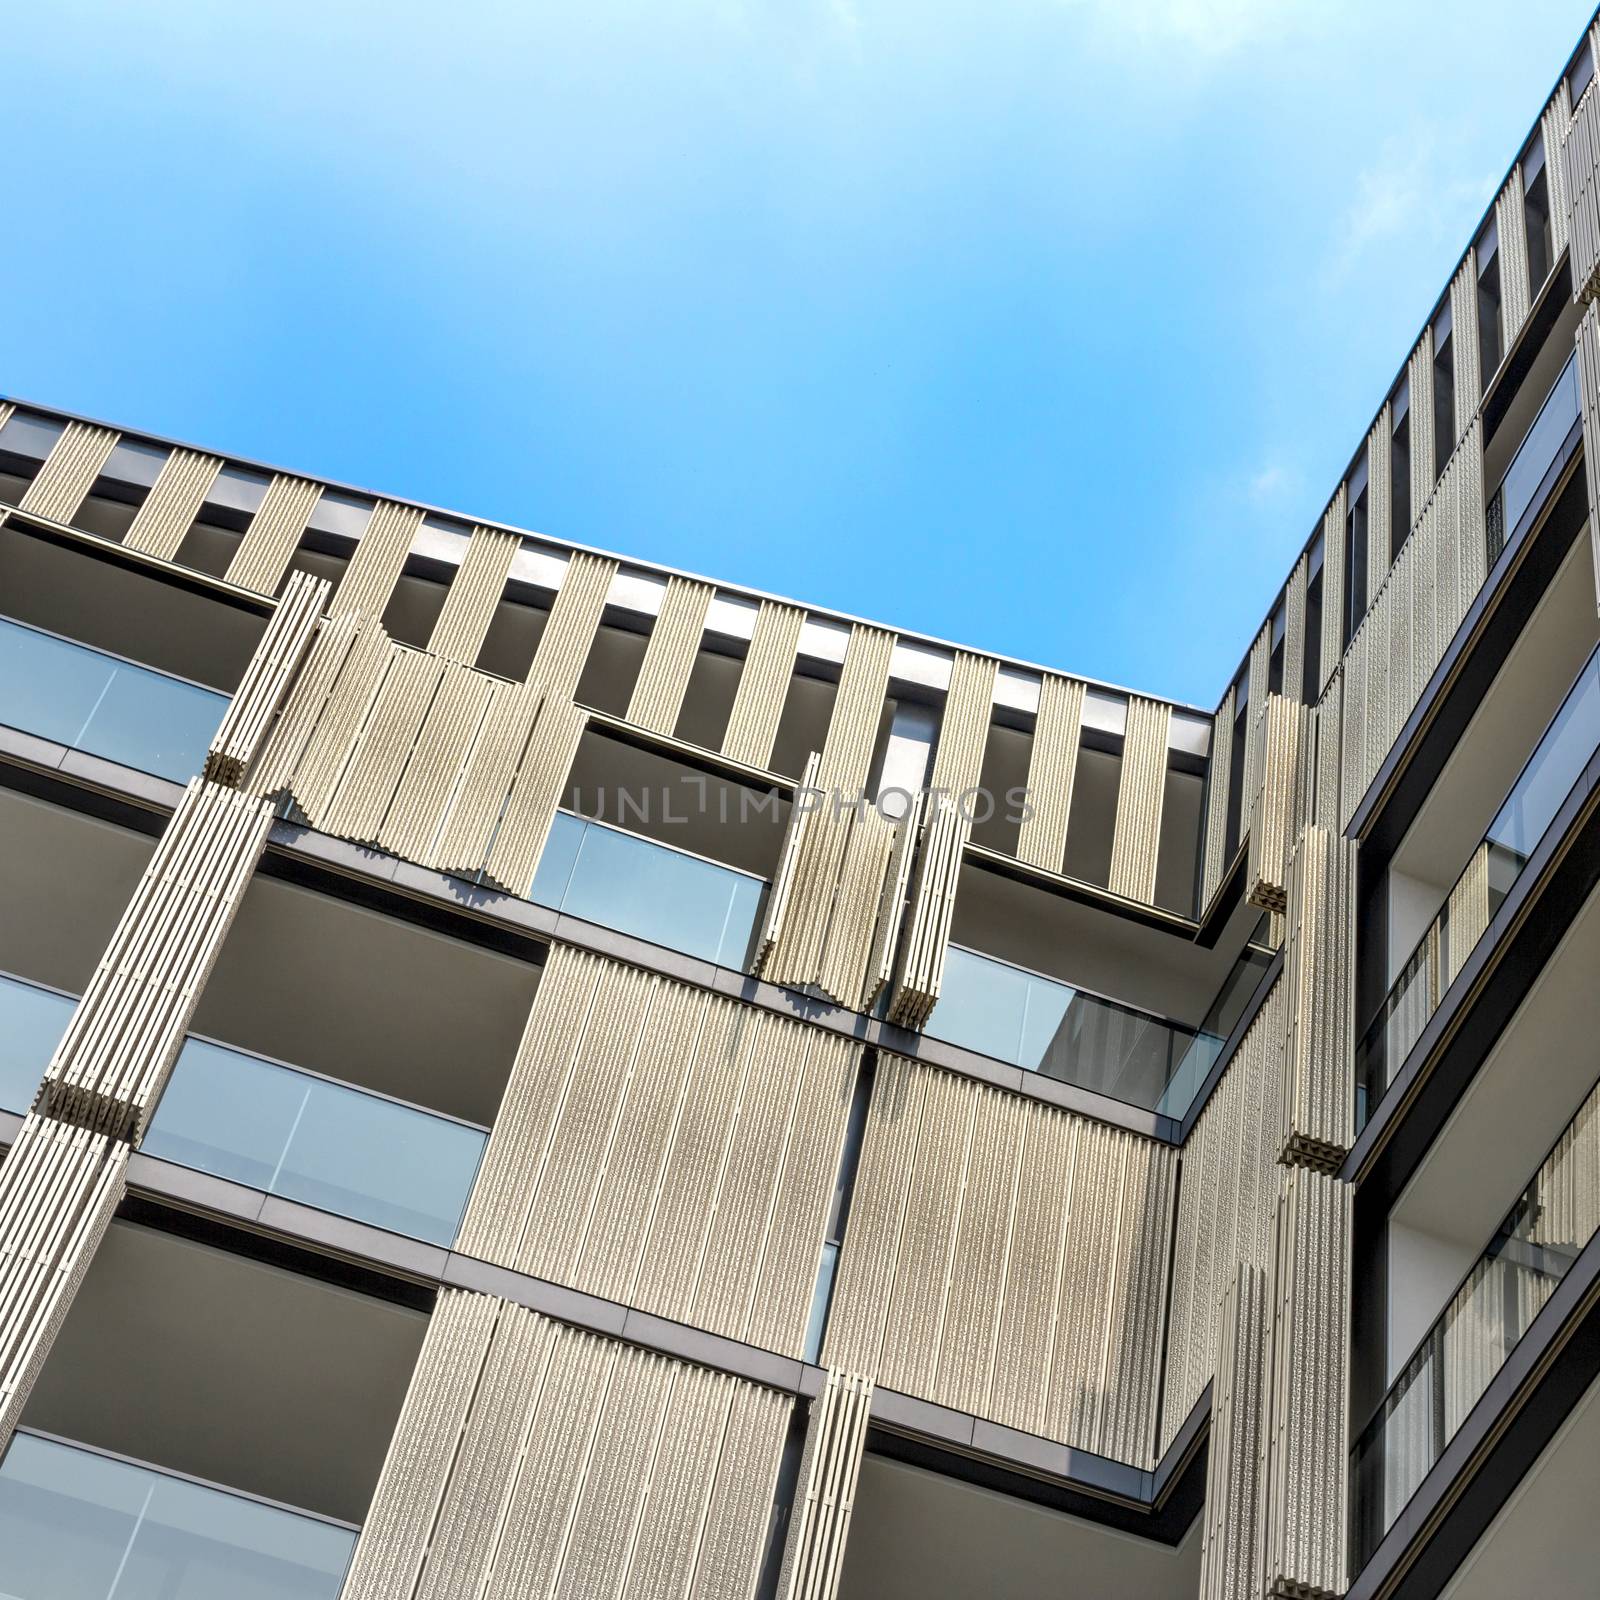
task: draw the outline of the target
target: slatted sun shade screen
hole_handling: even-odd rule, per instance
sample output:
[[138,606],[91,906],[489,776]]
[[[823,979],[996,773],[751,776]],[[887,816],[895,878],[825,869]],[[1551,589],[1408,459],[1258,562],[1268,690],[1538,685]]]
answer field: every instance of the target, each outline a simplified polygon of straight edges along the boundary
[[1020,825],[1017,850],[1018,859],[1054,873],[1062,871],[1072,795],[1078,759],[1085,688],[1081,682],[1046,673],[1042,679],[1028,774],[1028,803],[1031,813]]
[[484,1259],[792,1356],[801,1351],[860,1052],[853,1040],[559,945],[553,946],[464,1218],[458,1248]]
[[849,796],[859,794],[866,782],[887,694],[889,668],[896,636],[860,623],[852,627],[816,780],[819,786]]
[[925,817],[907,914],[903,958],[893,986],[889,1018],[903,1027],[922,1028],[937,1002],[943,978],[956,895],[971,826],[960,805],[946,796],[931,795],[923,813]]
[[823,1360],[896,1390],[1122,1461],[1149,1466],[1153,1458],[1157,1380],[1176,1162],[1172,1148],[930,1067],[885,1054],[879,1060]]
[[941,721],[930,786],[960,796],[976,789],[980,782],[992,715],[997,661],[962,651],[955,655]]
[[[1557,259],[1569,244],[1569,194],[1566,174],[1567,158],[1564,146],[1573,118],[1564,79],[1557,87],[1541,118],[1541,126],[1553,257]],[[1575,270],[1572,277],[1575,286],[1579,280]]]
[[172,451],[133,520],[123,541],[127,547],[171,561],[204,503],[222,467],[222,458],[179,448]]
[[389,501],[377,502],[330,602],[332,610],[381,617],[403,568],[423,516],[421,510]]
[[722,753],[732,759],[758,767],[769,767],[795,664],[804,613],[796,607],[765,600],[758,607],[752,638],[738,683],[722,745]]
[[[1386,400],[1368,437],[1366,449],[1368,472],[1367,503],[1366,593],[1362,597],[1362,610],[1366,610],[1375,598],[1391,563],[1392,513],[1392,411],[1390,402]],[[1285,692],[1299,697],[1300,677],[1288,675],[1287,660],[1284,680]]]
[[428,641],[428,652],[468,666],[476,661],[506,585],[512,562],[522,544],[519,536],[494,528],[475,526],[462,561],[452,579]]
[[865,1450],[873,1386],[869,1379],[834,1369],[828,1373],[822,1395],[812,1407],[798,1499],[794,1509],[780,1593],[786,1600],[835,1600],[840,1588],[862,1456]]
[[1168,705],[1134,696],[1128,702],[1121,771],[1114,821],[1108,886],[1112,893],[1147,904],[1154,900],[1167,767],[1171,712]]
[[714,591],[711,585],[671,576],[654,623],[627,710],[627,720],[668,736],[674,731],[705,628],[706,617]]
[[529,668],[528,682],[540,684],[550,693],[570,700],[575,694],[604,612],[606,600],[618,570],[617,561],[575,551],[568,560],[565,573]]
[[282,596],[232,698],[205,757],[204,776],[236,788],[263,747],[274,720],[313,642],[330,587],[326,581],[296,572]]
[[1285,629],[1283,645],[1283,684],[1285,693],[1296,700],[1302,698],[1305,670],[1305,652],[1307,645],[1307,599],[1309,556],[1303,552],[1292,569],[1285,588]]
[[1470,247],[1452,282],[1450,292],[1452,323],[1454,435],[1458,440],[1479,410],[1483,389],[1479,335],[1477,264],[1476,250]]
[[499,1299],[446,1288],[441,1293],[342,1593],[344,1600],[450,1600],[460,1596],[515,1600],[528,1595],[674,1595],[689,1600],[752,1600],[761,1562],[782,1449],[793,1408],[787,1397],[725,1375],[578,1330]]
[[1251,821],[1250,826],[1246,878],[1246,900],[1272,913],[1281,913],[1287,904],[1289,860],[1298,823],[1297,783],[1300,767],[1300,743],[1305,711],[1282,695],[1268,694],[1261,709],[1263,755],[1255,795],[1246,797]]
[[275,594],[287,571],[322,494],[321,485],[282,473],[274,476],[225,573],[227,582],[261,593]]
[[20,509],[63,523],[71,522],[104,467],[120,436],[116,431],[73,420],[68,423],[19,503]]
[[1519,160],[1513,167],[1510,177],[1497,198],[1495,209],[1500,282],[1501,350],[1511,352],[1531,309],[1532,289],[1527,244],[1526,201],[1522,164]]
[[1230,686],[1214,716],[1208,767],[1201,901],[1202,910],[1210,904],[1220,886],[1227,863],[1225,859],[1232,749],[1235,732],[1235,688]]
[[4,1452],[96,1248],[124,1194],[128,1144],[33,1113],[28,1116],[0,1166],[0,1282],[0,1453]]
[[271,809],[257,799],[200,779],[192,780],[167,825],[123,915],[45,1071],[34,1108],[49,1116],[135,1142],[141,1137],[185,1037],[191,1016],[271,827]]
[[1592,300],[1600,286],[1600,96],[1585,91],[1562,140],[1559,160],[1551,160],[1551,148],[1547,143],[1547,170],[1561,169],[1564,180],[1564,220],[1569,244],[1574,299],[1580,303]]

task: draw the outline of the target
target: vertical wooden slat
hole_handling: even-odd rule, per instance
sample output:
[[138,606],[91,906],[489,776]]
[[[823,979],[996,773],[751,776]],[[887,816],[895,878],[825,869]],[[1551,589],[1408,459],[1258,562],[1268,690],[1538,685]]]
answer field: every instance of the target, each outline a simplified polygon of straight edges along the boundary
[[1113,831],[1109,883],[1110,892],[1145,903],[1153,903],[1167,767],[1171,707],[1135,696],[1128,703],[1121,775]]
[[944,707],[930,785],[960,795],[979,786],[992,713],[997,661],[963,651],[956,654]]
[[520,536],[495,528],[474,526],[463,560],[453,576],[427,645],[429,652],[469,666],[475,662],[502,595],[510,567],[521,545]]
[[1020,825],[1017,851],[1018,859],[1057,874],[1062,871],[1068,822],[1079,751],[1084,684],[1047,672],[1042,679],[1028,774],[1028,816]]
[[571,556],[529,670],[527,682],[543,685],[550,693],[569,698],[574,696],[604,611],[607,596],[618,569],[616,561],[576,551]]
[[792,676],[804,614],[799,608],[764,599],[758,609],[753,632],[722,743],[722,753],[736,760],[760,767],[768,767]]
[[714,591],[710,585],[674,576],[669,579],[647,646],[626,714],[629,721],[663,734],[671,734],[675,728],[703,634],[707,613]]
[[381,500],[374,508],[330,602],[332,611],[353,611],[363,615],[381,617],[401,573],[423,515],[419,509]]
[[834,706],[824,744],[817,782],[825,789],[855,794],[862,790],[866,782],[884,706],[895,635],[860,623],[852,628]]
[[230,562],[225,575],[228,582],[262,593],[275,593],[303,537],[310,518],[323,492],[319,484],[278,473],[273,479]]
[[180,448],[172,452],[135,517],[123,542],[129,547],[172,561],[188,530],[198,514],[223,464],[220,458]]
[[104,466],[120,436],[116,431],[74,421],[68,423],[18,504],[21,509],[60,522],[71,522]]

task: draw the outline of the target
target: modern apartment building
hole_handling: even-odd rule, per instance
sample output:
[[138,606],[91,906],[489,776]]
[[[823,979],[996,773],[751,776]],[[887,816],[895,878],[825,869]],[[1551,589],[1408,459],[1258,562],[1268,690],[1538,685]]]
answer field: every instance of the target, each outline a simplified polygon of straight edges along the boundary
[[48,410],[0,402],[0,1593],[24,1600],[408,1600],[442,1596],[805,1600],[1579,1596],[1600,1587],[1600,678],[1595,528],[1600,525],[1600,110],[1594,29],[1572,57],[1218,705],[1194,708]]

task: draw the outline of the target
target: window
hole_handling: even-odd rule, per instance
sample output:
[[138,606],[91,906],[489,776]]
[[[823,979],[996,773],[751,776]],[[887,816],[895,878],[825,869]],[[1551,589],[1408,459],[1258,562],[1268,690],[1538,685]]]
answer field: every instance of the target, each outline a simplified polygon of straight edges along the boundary
[[577,703],[620,717],[625,716],[643,662],[651,619],[618,607],[607,607],[604,618],[595,635],[575,695]]
[[801,777],[809,753],[822,750],[837,693],[837,680],[805,660],[797,660],[786,696],[770,759],[771,770],[797,779]]
[[1454,374],[1451,311],[1447,301],[1434,321],[1433,400],[1434,458],[1435,483],[1442,473],[1453,451],[1456,440],[1454,408]]
[[1197,765],[1182,764],[1185,758],[1171,751],[1166,775],[1159,839],[1155,893],[1155,904],[1189,918],[1195,915],[1199,887],[1199,864],[1204,815],[1204,775]]
[[478,669],[518,682],[525,681],[550,614],[548,594],[514,578],[509,580],[493,615],[475,664]]
[[710,750],[721,749],[743,669],[745,642],[707,631],[703,636],[689,678],[674,733],[677,738]]
[[1594,62],[1589,42],[1586,38],[1572,60],[1567,73],[1571,106],[1575,110],[1580,99],[1594,76]]
[[1315,706],[1320,697],[1323,678],[1322,667],[1322,614],[1324,541],[1319,533],[1309,550],[1302,694],[1302,703]]
[[1392,431],[1390,465],[1390,535],[1389,544],[1391,564],[1398,555],[1408,535],[1411,521],[1411,482],[1409,428],[1409,378],[1403,376],[1391,399]]
[[250,522],[265,496],[270,481],[265,475],[230,466],[222,469],[175,556],[179,564],[220,577],[224,575]]
[[1554,250],[1544,147],[1541,133],[1536,133],[1523,160],[1524,210],[1530,290],[1536,297],[1554,265]]
[[1280,595],[1271,617],[1271,653],[1269,661],[1268,693],[1284,694],[1283,686],[1286,618],[1284,597]]
[[1064,874],[1083,882],[1104,887],[1109,884],[1112,844],[1122,762],[1119,740],[1114,749],[1106,736],[1087,729],[1077,759],[1065,851]]
[[940,711],[935,706],[905,697],[886,702],[868,788],[875,800],[882,799],[884,814],[897,819],[908,811],[911,797],[917,794],[926,783],[941,723]]
[[1496,219],[1492,214],[1476,244],[1478,328],[1481,394],[1499,367],[1504,352],[1501,324],[1501,282]]
[[1247,665],[1241,668],[1234,685],[1235,717],[1230,754],[1229,784],[1224,847],[1224,862],[1230,862],[1240,842],[1242,826],[1245,756],[1249,718],[1249,678]]
[[16,411],[0,431],[0,501],[14,505],[21,499],[64,430],[62,423],[35,414]]
[[1032,730],[1021,719],[1023,715],[996,707],[988,732],[979,785],[992,802],[992,811],[980,799],[974,807],[972,842],[1015,856],[1022,822],[1019,800],[1027,788],[1033,745]]
[[1346,566],[1344,643],[1349,643],[1367,610],[1368,572],[1367,545],[1368,523],[1368,465],[1364,455],[1346,484]]
[[120,541],[125,537],[138,511],[171,453],[165,448],[123,438],[114,446],[104,466],[72,520],[75,527],[111,540]]

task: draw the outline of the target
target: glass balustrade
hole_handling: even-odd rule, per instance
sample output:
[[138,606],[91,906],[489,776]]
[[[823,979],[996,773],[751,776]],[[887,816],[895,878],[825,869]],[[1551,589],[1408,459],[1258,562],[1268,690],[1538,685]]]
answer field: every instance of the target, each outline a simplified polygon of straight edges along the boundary
[[1600,650],[1598,646],[1583,668],[1495,816],[1456,887],[1470,875],[1482,875],[1476,896],[1480,917],[1466,929],[1451,926],[1450,898],[1404,964],[1356,1047],[1356,1127],[1362,1128],[1441,1001],[1450,975],[1458,972],[1517,880],[1526,863],[1600,745]]
[[733,969],[744,970],[766,885],[759,877],[561,810],[555,817],[528,897],[540,905]]
[[357,1535],[355,1528],[42,1435],[18,1432],[0,1468],[0,1594],[8,1600],[151,1600],[159,1596],[235,1597],[239,1600],[336,1600]]
[[925,1025],[924,1033],[982,1054],[1146,1108],[1180,1118],[1220,1053],[1224,1038],[1157,1017],[963,947],[949,947],[939,999]]
[[27,1113],[49,1060],[66,1027],[77,1001],[72,997],[0,973],[0,1110],[22,1115]]
[[0,616],[0,723],[173,781],[186,782],[202,769],[206,751],[229,702],[225,695]]
[[207,1040],[188,1038],[141,1146],[146,1153],[387,1230],[448,1247],[454,1240],[487,1136],[478,1127]]
[[1372,1420],[1357,1438],[1351,1454],[1352,1551],[1356,1571],[1364,1565],[1600,1225],[1600,1087],[1589,1095],[1390,1388]]
[[[1499,487],[1497,514],[1500,544],[1511,538],[1580,414],[1575,352],[1568,360],[1507,469]],[[1491,534],[1490,564],[1501,554]]]

